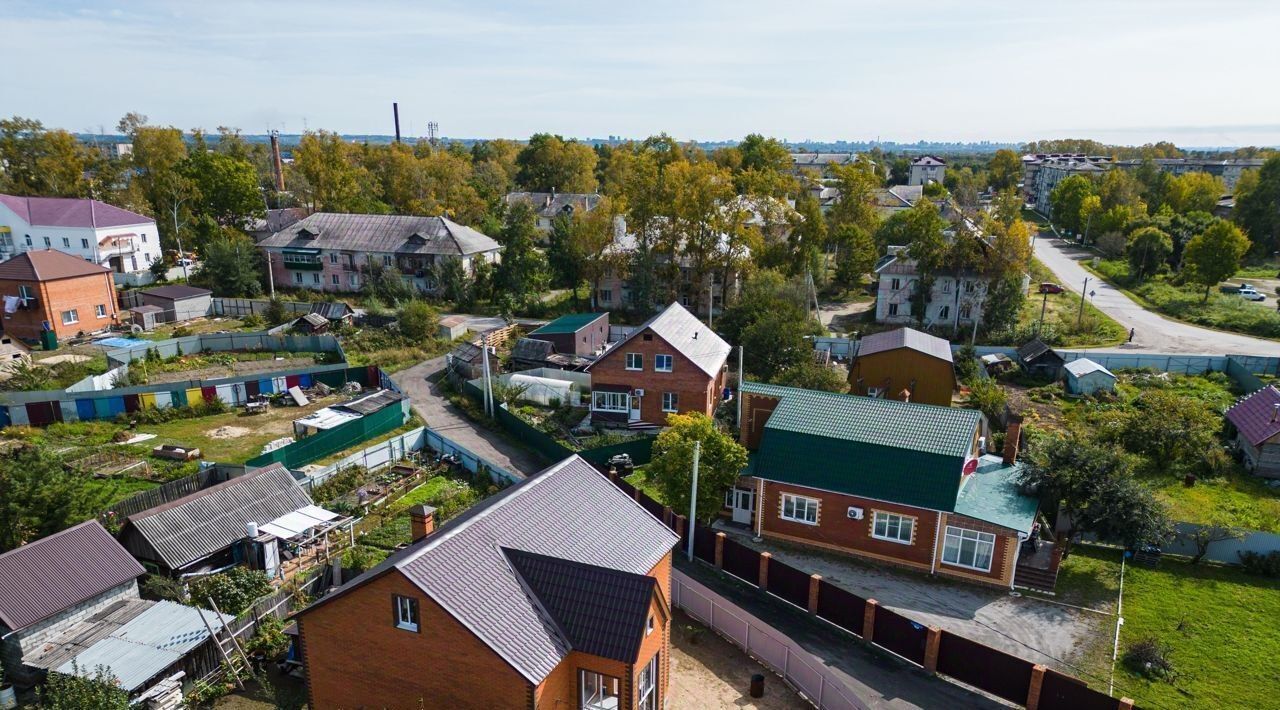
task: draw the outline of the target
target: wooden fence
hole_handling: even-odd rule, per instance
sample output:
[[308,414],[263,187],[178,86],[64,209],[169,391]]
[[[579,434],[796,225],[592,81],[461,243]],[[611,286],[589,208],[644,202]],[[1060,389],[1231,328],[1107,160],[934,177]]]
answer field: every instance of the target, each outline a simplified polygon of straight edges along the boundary
[[103,520],[121,522],[127,517],[169,502],[198,491],[226,479],[215,467],[199,471],[195,473],[166,483],[160,486],[146,490],[113,505],[102,513]]

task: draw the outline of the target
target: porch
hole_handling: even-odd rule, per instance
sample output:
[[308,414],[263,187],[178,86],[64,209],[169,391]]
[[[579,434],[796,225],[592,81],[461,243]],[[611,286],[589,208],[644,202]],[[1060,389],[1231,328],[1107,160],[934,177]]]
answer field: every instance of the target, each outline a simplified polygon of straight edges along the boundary
[[1062,548],[1059,544],[1049,541],[1041,541],[1036,548],[1032,546],[1030,540],[1022,543],[1014,575],[1014,586],[1045,592],[1053,593],[1062,555]]

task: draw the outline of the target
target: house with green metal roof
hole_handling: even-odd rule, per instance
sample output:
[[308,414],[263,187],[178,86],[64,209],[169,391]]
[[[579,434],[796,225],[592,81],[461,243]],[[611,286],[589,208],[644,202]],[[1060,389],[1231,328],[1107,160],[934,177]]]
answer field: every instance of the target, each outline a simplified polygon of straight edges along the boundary
[[600,353],[608,343],[610,329],[608,312],[601,313],[580,313],[563,315],[529,333],[528,338],[552,343],[556,353],[563,355],[592,356]]
[[1001,586],[1013,586],[1023,541],[1032,535],[1039,502],[1019,489],[1016,482],[1020,422],[1014,421],[1006,438],[1009,443],[1002,455],[987,453],[988,423],[979,411],[746,382],[741,388],[741,441],[750,451],[750,462],[736,490],[727,498],[730,520],[753,527],[758,536],[807,544],[947,576]]

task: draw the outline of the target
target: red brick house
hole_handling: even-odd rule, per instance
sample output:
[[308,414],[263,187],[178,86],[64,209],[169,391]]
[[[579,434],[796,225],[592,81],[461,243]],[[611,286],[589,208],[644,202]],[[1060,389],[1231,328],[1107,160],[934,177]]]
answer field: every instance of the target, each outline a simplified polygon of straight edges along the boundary
[[669,413],[700,412],[712,416],[725,384],[727,358],[732,347],[679,304],[674,302],[617,343],[587,368],[592,377],[592,422],[643,427],[661,426]]
[[979,411],[749,383],[743,385],[741,442],[751,451],[748,469],[727,501],[733,521],[751,525],[758,535],[820,547],[935,574],[1012,588],[1024,540],[1031,535],[1038,510],[1037,500],[1022,494],[1014,483],[1019,425],[1011,422],[1004,457],[984,453],[987,423]]
[[308,680],[309,707],[315,710],[373,708],[570,708],[588,710],[656,710],[666,704],[669,662],[671,550],[679,540],[673,532],[575,455],[491,497],[434,531],[431,508],[422,505],[412,510],[415,543],[296,615]]
[[111,269],[56,250],[26,251],[0,264],[0,294],[3,298],[3,330],[13,337],[36,340],[47,325],[61,341],[83,332],[90,333],[106,329],[117,322],[118,313]]

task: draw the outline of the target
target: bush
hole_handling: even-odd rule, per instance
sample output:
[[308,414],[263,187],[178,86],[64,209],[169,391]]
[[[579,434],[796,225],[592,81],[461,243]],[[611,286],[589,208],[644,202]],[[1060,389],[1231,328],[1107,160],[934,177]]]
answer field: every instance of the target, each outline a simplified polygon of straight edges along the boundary
[[259,655],[271,661],[276,661],[282,659],[289,649],[290,640],[283,630],[283,623],[277,618],[273,616],[266,616],[257,625],[256,633],[244,643],[246,654]]
[[246,328],[261,328],[265,322],[263,318],[255,314],[251,314],[241,319],[242,325]]
[[358,575],[382,562],[389,555],[386,551],[362,545],[355,545],[344,552],[341,558],[344,578],[349,574]]
[[366,471],[363,467],[353,465],[342,469],[313,489],[311,498],[318,503],[324,503],[332,501],[361,485],[365,481]]
[[973,408],[979,409],[987,418],[992,425],[996,426],[1004,412],[1007,404],[1007,395],[1003,387],[990,380],[978,380],[970,385],[969,405]]
[[289,320],[289,314],[282,300],[278,298],[273,298],[269,302],[265,310],[264,315],[267,322],[273,326],[279,325]]
[[190,593],[193,604],[204,606],[211,597],[222,613],[237,615],[249,608],[256,600],[270,592],[272,588],[268,577],[263,572],[240,567],[236,567],[224,573],[215,574],[197,579],[190,583]]
[[437,311],[424,301],[420,300],[411,300],[398,311],[399,329],[401,334],[412,342],[418,342],[434,338],[437,329],[438,317]]
[[140,585],[143,596],[150,599],[165,600],[183,603],[188,601],[186,589],[180,582],[166,576],[155,574],[147,574]]
[[1280,577],[1280,551],[1274,550],[1264,554],[1252,551],[1243,551],[1237,553],[1246,572],[1264,577]]
[[1125,651],[1124,662],[1129,669],[1138,674],[1152,679],[1172,681],[1176,675],[1172,662],[1169,657],[1169,649],[1167,645],[1160,642],[1153,637],[1148,637],[1133,644]]
[[956,354],[955,365],[955,374],[958,380],[963,383],[969,383],[977,380],[979,376],[979,369],[980,365],[976,349],[970,345],[966,345],[959,350]]
[[118,687],[118,680],[106,666],[98,665],[90,677],[80,676],[82,668],[73,661],[72,674],[53,672],[49,673],[45,683],[38,691],[39,707],[45,710],[128,710],[130,706],[128,693]]

